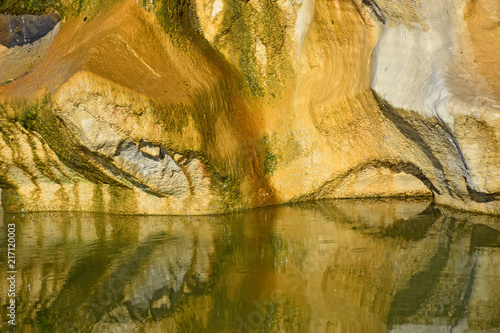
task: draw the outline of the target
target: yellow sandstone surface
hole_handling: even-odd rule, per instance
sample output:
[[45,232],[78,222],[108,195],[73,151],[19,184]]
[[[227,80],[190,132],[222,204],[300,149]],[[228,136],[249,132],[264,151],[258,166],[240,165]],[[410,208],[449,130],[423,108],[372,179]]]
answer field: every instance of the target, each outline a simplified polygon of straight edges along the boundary
[[[294,201],[330,198],[433,195],[438,203],[475,211],[499,214],[500,172],[498,102],[498,37],[498,6],[495,2],[450,0],[437,4],[427,1],[248,1],[198,0],[191,3],[156,1],[143,6],[134,0],[124,0],[98,10],[90,6],[79,14],[63,17],[57,36],[38,41],[51,46],[38,64],[0,87],[0,155],[0,184],[5,211],[84,211],[151,214],[197,214],[218,213]],[[0,63],[7,68],[14,62],[3,56],[10,48],[0,54]]]

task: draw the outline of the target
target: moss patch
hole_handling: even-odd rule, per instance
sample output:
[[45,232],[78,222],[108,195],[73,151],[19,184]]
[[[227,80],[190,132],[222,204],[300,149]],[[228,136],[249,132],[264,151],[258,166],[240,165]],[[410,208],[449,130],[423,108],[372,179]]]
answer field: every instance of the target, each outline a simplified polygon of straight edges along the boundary
[[18,120],[23,127],[29,130],[34,130],[36,126],[39,121],[39,115],[44,106],[49,103],[49,97],[45,97],[40,101],[38,101],[32,104],[30,104],[25,101],[20,102],[17,107],[21,111],[19,115],[16,120]]
[[26,14],[39,15],[46,14],[52,12],[58,12],[62,18],[67,18],[79,16],[83,17],[85,20],[94,18],[120,0],[93,0],[91,1],[83,0],[6,0],[4,1],[0,1],[0,13],[4,13],[12,15],[22,15]]
[[300,143],[297,141],[292,133],[283,136],[275,133],[269,133],[262,137],[259,142],[259,150],[263,159],[262,163],[264,167],[265,175],[271,177],[276,170],[284,167],[297,158],[303,156],[304,151]]
[[93,187],[92,200],[92,205],[93,203],[92,211],[99,212],[105,212],[105,205],[103,192],[103,188],[102,184],[97,184]]
[[276,169],[279,161],[280,157],[274,153],[269,141],[269,136],[265,135],[262,138],[259,145],[260,149],[263,153],[263,160],[264,172],[266,176],[271,177]]
[[116,186],[110,186],[109,188],[110,200],[109,211],[113,212],[122,213],[133,213],[138,211],[138,205],[135,192],[132,190],[124,187]]

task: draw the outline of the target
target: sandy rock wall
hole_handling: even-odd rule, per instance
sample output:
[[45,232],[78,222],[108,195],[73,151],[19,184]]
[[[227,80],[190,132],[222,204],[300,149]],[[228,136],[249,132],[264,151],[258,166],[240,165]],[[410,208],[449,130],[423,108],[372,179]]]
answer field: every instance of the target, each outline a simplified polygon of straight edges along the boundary
[[[34,176],[12,179],[2,174],[3,202],[12,210],[51,210],[50,187],[80,197],[92,198],[77,205],[56,205],[58,210],[113,211],[112,204],[89,204],[95,197],[93,188],[117,189],[107,196],[110,203],[126,196],[128,204],[119,212],[192,214],[221,212],[300,200],[355,197],[433,195],[438,203],[480,212],[499,213],[498,196],[500,186],[498,132],[498,63],[497,59],[498,5],[490,1],[321,1],[166,1],[140,2],[130,0],[70,10],[71,4],[47,5],[43,13],[56,10],[63,15],[61,27],[41,61],[26,74],[15,77],[0,88],[0,114],[9,127],[39,140],[62,166],[79,177],[73,184],[89,184],[70,191],[57,182]],[[43,207],[31,202],[25,189],[35,187],[47,204]],[[14,141],[3,146],[31,156],[36,150],[18,147]],[[17,160],[6,158],[2,171],[19,168]],[[0,55],[0,63],[8,69],[12,62]],[[25,198],[22,204],[10,205],[14,197]],[[41,169],[27,159],[28,169]]]

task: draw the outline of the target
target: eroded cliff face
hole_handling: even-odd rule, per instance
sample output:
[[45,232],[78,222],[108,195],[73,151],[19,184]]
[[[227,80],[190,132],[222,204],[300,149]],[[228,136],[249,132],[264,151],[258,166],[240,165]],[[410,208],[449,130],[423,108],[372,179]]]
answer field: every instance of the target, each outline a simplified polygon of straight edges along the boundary
[[[37,9],[39,14],[56,10],[64,17],[60,23],[37,42],[50,48],[39,62],[16,71],[0,89],[1,152],[0,177],[5,211],[66,210],[158,214],[193,214],[216,213],[299,200],[372,196],[433,195],[438,203],[480,212],[499,213],[500,174],[498,62],[498,4],[490,1],[346,1],[157,1],[145,3],[128,0],[120,2],[104,1],[98,5],[76,5],[69,1]],[[0,64],[9,69],[13,62],[7,55],[27,46],[8,44],[0,55]],[[22,10],[7,1],[11,14],[22,14]],[[2,34],[13,34],[8,28]]]

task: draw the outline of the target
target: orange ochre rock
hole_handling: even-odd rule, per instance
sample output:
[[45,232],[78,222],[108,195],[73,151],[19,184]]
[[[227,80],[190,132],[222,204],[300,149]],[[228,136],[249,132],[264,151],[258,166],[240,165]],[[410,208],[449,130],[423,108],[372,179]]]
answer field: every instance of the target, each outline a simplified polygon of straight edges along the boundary
[[[366,0],[294,0],[278,1],[196,0],[192,2],[152,1],[146,6],[134,0],[126,0],[91,11],[97,15],[67,15],[48,32],[37,33],[35,24],[29,28],[39,39],[33,42],[0,45],[0,183],[4,211],[83,211],[128,214],[215,214],[281,203],[330,198],[433,196],[437,203],[460,209],[492,214],[500,214],[500,37],[500,2],[481,0],[412,1]],[[0,31],[0,40],[11,40],[14,33],[9,18]],[[41,17],[29,16],[27,22],[42,22]]]

